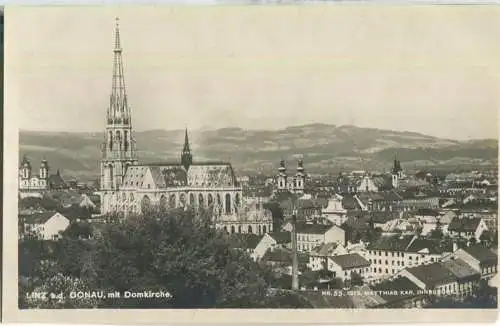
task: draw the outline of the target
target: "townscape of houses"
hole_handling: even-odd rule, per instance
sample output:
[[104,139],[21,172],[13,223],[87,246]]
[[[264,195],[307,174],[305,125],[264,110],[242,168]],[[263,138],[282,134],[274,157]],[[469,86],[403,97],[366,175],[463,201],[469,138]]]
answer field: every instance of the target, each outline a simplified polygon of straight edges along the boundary
[[[299,261],[299,275],[301,291],[307,291],[313,296],[325,296],[334,287],[351,294],[354,288],[362,291],[364,299],[354,296],[350,297],[349,303],[337,298],[325,305],[335,307],[419,307],[427,303],[426,292],[440,296],[467,297],[478,286],[481,280],[493,282],[497,272],[497,195],[496,172],[488,173],[469,172],[458,174],[453,172],[441,179],[429,173],[416,172],[414,176],[408,176],[404,173],[400,162],[396,160],[390,175],[370,174],[364,171],[355,171],[350,174],[342,174],[327,184],[317,180],[317,189],[306,186],[297,191],[285,182],[286,188],[281,186],[279,180],[284,178],[282,162],[279,175],[262,183],[260,193],[266,195],[267,202],[288,196],[294,197],[302,218],[296,225],[296,239]],[[279,230],[263,235],[253,235],[242,243],[255,260],[280,269],[285,280],[289,280],[292,268],[292,222],[284,220]],[[366,293],[381,293],[395,291],[400,295],[374,295],[368,300]],[[259,193],[258,186],[253,185],[252,194]],[[308,184],[316,182],[307,177]]]

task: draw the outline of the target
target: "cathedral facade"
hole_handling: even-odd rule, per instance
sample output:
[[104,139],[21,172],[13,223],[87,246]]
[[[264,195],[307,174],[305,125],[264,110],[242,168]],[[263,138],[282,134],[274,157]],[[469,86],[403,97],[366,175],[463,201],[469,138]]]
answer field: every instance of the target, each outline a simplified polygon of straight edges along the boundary
[[23,156],[19,169],[19,183],[18,188],[21,193],[25,193],[36,192],[41,193],[53,189],[63,189],[67,187],[58,170],[56,174],[49,174],[49,166],[47,160],[42,160],[40,165],[38,174],[34,174],[31,163],[27,156]]
[[227,162],[199,162],[192,156],[187,129],[185,133],[184,145],[178,161],[149,164],[144,164],[139,162],[132,132],[132,115],[127,100],[123,70],[119,28],[117,23],[115,34],[115,41],[112,90],[106,117],[106,128],[100,165],[101,174],[100,178],[101,210],[102,214],[117,213],[143,213],[151,207],[173,208],[186,207],[211,211],[217,228],[225,230],[230,233],[249,233],[270,232],[272,227],[272,216],[264,209],[257,209],[242,196],[242,188],[239,184],[231,164]]
[[278,192],[283,191],[287,191],[299,195],[303,195],[304,191],[305,181],[306,177],[302,159],[299,159],[297,163],[297,167],[295,175],[288,175],[286,166],[286,162],[283,160],[280,161],[280,165],[278,170],[278,174],[276,177],[276,189]]

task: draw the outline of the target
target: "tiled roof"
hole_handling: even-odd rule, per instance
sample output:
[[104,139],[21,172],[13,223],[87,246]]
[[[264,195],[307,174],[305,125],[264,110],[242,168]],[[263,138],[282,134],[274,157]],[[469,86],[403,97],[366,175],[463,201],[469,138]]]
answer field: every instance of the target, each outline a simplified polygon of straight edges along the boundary
[[383,236],[379,238],[377,242],[370,246],[370,249],[375,250],[383,250],[402,251],[406,251],[408,247],[412,241],[414,237],[413,235],[391,235],[387,236]]
[[452,259],[442,263],[444,267],[451,271],[458,279],[462,279],[471,277],[476,276],[480,276],[480,273],[475,270],[468,264],[464,261],[460,259]]
[[189,185],[194,186],[234,186],[237,182],[232,167],[229,163],[209,164],[199,164],[195,163],[189,167],[188,172],[188,181]]
[[465,251],[476,259],[481,263],[492,263],[496,264],[498,256],[492,251],[491,250],[484,247],[479,244],[477,244],[472,246],[463,248],[464,252]]
[[352,254],[348,254],[335,256],[331,257],[332,260],[344,270],[349,269],[370,266],[370,262],[358,254],[354,253]]
[[57,212],[53,211],[46,211],[48,212],[34,213],[36,214],[24,215],[20,216],[24,221],[25,224],[43,224],[45,223],[56,214],[58,214]]
[[367,217],[372,219],[374,223],[385,223],[392,220],[400,218],[399,217],[399,213],[397,212],[383,211],[374,211],[369,213],[369,217]]
[[186,172],[185,168],[179,163],[159,163],[137,166],[132,166],[128,168],[123,183],[125,187],[138,187],[142,185],[144,175],[149,171],[157,187],[161,188],[168,187],[192,186],[193,187],[212,187],[235,186],[237,182],[232,166],[228,163],[220,162],[202,162],[198,163],[193,163]]
[[453,252],[453,245],[450,243],[447,247],[443,248],[439,245],[439,241],[437,240],[432,239],[416,238],[410,245],[407,249],[407,251],[412,252],[419,252],[423,250],[428,249],[428,252],[432,254],[441,254],[445,252]]
[[338,247],[337,243],[324,243],[312,249],[311,255],[315,256],[319,256],[323,257],[332,255],[333,251]]
[[235,233],[230,235],[230,240],[231,246],[234,248],[247,249],[254,249],[263,237],[255,234],[239,234]]
[[48,181],[50,186],[54,188],[61,188],[66,187],[66,183],[65,182],[59,174],[52,174],[51,176],[50,174]]
[[333,225],[318,224],[314,224],[298,223],[296,227],[297,233],[310,234],[323,234],[327,231],[333,227]]
[[346,309],[351,308],[356,308],[350,297],[346,294],[341,296],[327,295],[322,295],[321,292],[315,291],[309,292],[301,292],[301,295],[307,299],[311,304],[315,308],[342,308]]
[[472,232],[476,231],[478,227],[481,220],[480,218],[462,218],[454,217],[450,223],[448,229],[449,231],[466,232]]
[[456,276],[448,269],[444,267],[441,263],[433,263],[428,265],[421,265],[416,267],[408,268],[407,271],[413,275],[427,286],[431,288],[435,286],[445,284],[456,280]]
[[267,234],[274,239],[278,244],[283,244],[290,243],[291,241],[291,232],[273,232]]
[[[291,264],[292,262],[292,254],[291,250],[282,248],[278,248],[271,250],[267,250],[262,259],[264,261],[274,262],[287,263]],[[309,260],[308,256],[302,253],[298,253],[298,259],[299,263],[307,263],[310,261]]]
[[[420,289],[418,286],[405,277],[399,277],[395,279],[390,281],[384,281],[380,283],[370,286],[371,289],[375,291],[386,291],[379,294],[387,303],[408,299],[417,296],[417,294]],[[395,292],[399,295],[387,295],[388,291]]]
[[422,208],[417,210],[416,215],[425,216],[432,216],[436,217],[440,215],[438,211],[436,210],[424,208]]

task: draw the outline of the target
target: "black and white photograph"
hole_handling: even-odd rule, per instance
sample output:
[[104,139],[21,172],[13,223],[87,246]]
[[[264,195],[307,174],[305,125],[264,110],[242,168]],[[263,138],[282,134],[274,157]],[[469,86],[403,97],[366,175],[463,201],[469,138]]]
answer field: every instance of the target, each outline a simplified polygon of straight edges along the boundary
[[261,311],[312,311],[350,309],[358,314],[396,309],[390,321],[406,310],[431,312],[452,309],[445,318],[452,318],[467,308],[469,318],[497,311],[498,257],[498,123],[500,56],[500,10],[478,6],[380,6],[220,6],[195,7],[7,7],[5,25],[5,111],[6,139],[4,198],[4,247],[4,296],[15,319],[25,313],[50,310],[155,309],[142,317],[144,321],[158,312],[191,309],[232,311],[258,308],[250,313],[257,318]]

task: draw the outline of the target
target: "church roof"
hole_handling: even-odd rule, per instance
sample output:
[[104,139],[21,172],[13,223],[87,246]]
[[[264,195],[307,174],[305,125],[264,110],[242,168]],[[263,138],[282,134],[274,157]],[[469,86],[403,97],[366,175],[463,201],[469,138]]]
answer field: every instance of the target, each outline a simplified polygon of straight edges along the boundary
[[156,163],[144,165],[132,166],[127,169],[123,183],[124,187],[142,187],[146,178],[150,178],[156,188],[165,188],[189,186],[196,187],[212,187],[233,186],[237,183],[235,174],[230,163],[220,162],[203,162],[199,163],[194,163],[186,170],[184,166],[180,163]]

